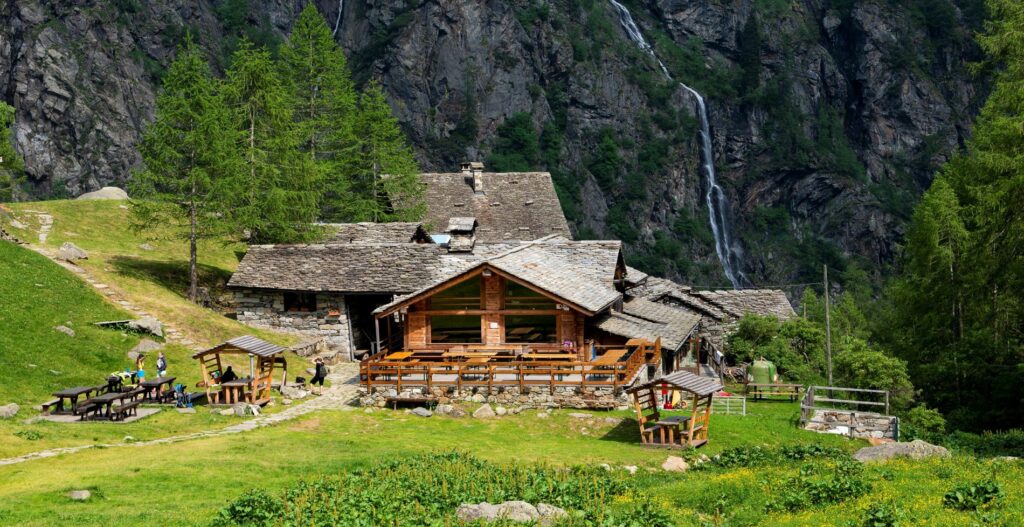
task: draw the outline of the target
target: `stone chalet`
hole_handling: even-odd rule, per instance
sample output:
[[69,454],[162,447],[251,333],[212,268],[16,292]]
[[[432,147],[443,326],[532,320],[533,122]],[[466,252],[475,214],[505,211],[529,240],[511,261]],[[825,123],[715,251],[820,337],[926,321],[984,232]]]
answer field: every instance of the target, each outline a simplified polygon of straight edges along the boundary
[[[423,361],[444,360],[462,350],[464,360],[482,347],[496,350],[468,360],[486,363],[492,355],[508,353],[510,361],[523,357],[553,357],[568,350],[581,363],[598,360],[598,353],[639,343],[645,353],[628,353],[620,360],[633,360],[623,375],[636,376],[642,362],[650,367],[660,364],[667,371],[680,364],[699,327],[727,323],[748,311],[792,316],[792,309],[779,291],[697,292],[666,280],[650,277],[625,265],[620,241],[573,241],[548,173],[487,173],[479,163],[466,163],[460,173],[424,174],[428,211],[423,223],[359,224],[336,225],[334,238],[322,244],[251,246],[227,285],[234,291],[237,317],[242,323],[324,339],[329,349],[343,357],[421,354]],[[580,383],[605,377],[591,373],[580,376]],[[644,355],[647,359],[628,359],[633,355]],[[397,378],[389,373],[379,378]]]

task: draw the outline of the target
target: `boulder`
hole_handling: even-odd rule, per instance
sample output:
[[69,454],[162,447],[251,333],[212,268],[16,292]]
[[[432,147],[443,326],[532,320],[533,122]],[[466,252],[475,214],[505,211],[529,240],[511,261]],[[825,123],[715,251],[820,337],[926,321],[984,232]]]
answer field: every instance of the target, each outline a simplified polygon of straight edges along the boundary
[[88,253],[84,250],[70,242],[64,242],[58,250],[56,257],[61,260],[72,262],[79,260],[88,259]]
[[291,405],[293,401],[291,399],[287,398],[282,398],[281,403],[283,405]]
[[309,392],[303,388],[296,386],[283,386],[280,390],[282,394],[288,398],[293,399],[302,399],[309,396]]
[[450,404],[440,404],[435,407],[434,413],[441,415],[449,415],[454,408],[454,406]]
[[574,413],[567,414],[571,417],[575,419],[590,419],[593,417],[592,415],[587,413],[576,412]]
[[456,406],[452,408],[448,414],[451,417],[456,418],[460,418],[464,417],[468,414],[466,410]]
[[259,406],[246,403],[238,403],[233,405],[231,409],[233,414],[238,417],[253,416],[259,416],[261,410]]
[[151,251],[155,249],[151,244],[147,243],[144,243],[139,245],[139,249],[147,251]]
[[508,414],[508,410],[505,407],[501,406],[497,406],[494,410],[496,415],[499,416],[504,416]]
[[76,335],[75,331],[69,327],[62,325],[60,325],[53,328],[54,330],[65,334],[71,337],[75,337]]
[[685,472],[689,469],[689,465],[683,458],[676,456],[669,456],[661,466],[662,470],[673,472]]
[[87,490],[73,490],[68,492],[68,496],[71,500],[78,501],[83,501],[88,500],[91,496],[91,492]]
[[484,404],[472,414],[474,418],[481,419],[491,418],[496,417],[495,412],[489,404]]
[[411,414],[422,417],[431,417],[434,413],[423,407],[418,407],[411,410]]
[[949,457],[950,453],[946,448],[928,443],[921,440],[916,440],[906,443],[889,443],[876,446],[865,447],[857,451],[853,457],[863,463],[885,461],[893,458],[902,457],[913,459],[922,459],[932,457]]
[[20,409],[19,405],[14,403],[10,403],[2,406],[0,406],[0,419],[8,419],[13,418],[17,414]]
[[524,501],[508,501],[498,504],[483,503],[475,504],[461,504],[455,513],[459,520],[466,522],[474,522],[478,521],[491,522],[502,520],[516,522],[536,522],[542,525],[550,525],[567,514],[563,509],[550,505],[541,503],[536,506]]
[[474,394],[470,399],[472,402],[477,403],[483,403],[487,402],[487,398],[483,394],[477,393],[479,394]]
[[139,343],[128,352],[128,358],[133,361],[141,354],[144,354],[163,349],[165,345],[149,339],[142,339]]
[[634,465],[626,465],[628,466],[623,466],[623,469],[630,473],[630,474],[634,474],[638,471],[638,467]]
[[129,196],[125,190],[116,187],[108,186],[109,187],[104,187],[99,190],[85,193],[77,197],[76,200],[128,200]]
[[128,324],[128,328],[135,331],[146,332],[161,337],[163,336],[163,326],[160,321],[153,317],[144,317],[140,319],[131,321]]

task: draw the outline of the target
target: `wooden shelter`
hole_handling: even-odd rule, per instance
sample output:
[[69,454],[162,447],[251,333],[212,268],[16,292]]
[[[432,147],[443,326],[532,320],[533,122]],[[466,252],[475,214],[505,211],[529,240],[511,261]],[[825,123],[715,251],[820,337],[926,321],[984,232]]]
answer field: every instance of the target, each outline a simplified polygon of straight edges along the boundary
[[[717,378],[702,377],[687,371],[678,371],[667,376],[632,387],[628,391],[632,397],[640,428],[641,440],[645,445],[653,445],[683,447],[700,447],[708,441],[708,430],[712,399],[715,393],[724,388]],[[690,416],[675,416],[662,418],[657,403],[659,392],[686,392],[692,396]]]
[[[203,380],[200,384],[205,388],[208,401],[212,404],[229,404],[246,401],[252,404],[264,404],[269,402],[275,365],[281,365],[286,377],[287,363],[284,357],[285,348],[275,345],[253,336],[241,336],[227,341],[214,347],[194,354],[193,358],[199,360],[203,375]],[[249,356],[250,368],[249,376],[228,382],[222,382],[224,367],[223,355]]]

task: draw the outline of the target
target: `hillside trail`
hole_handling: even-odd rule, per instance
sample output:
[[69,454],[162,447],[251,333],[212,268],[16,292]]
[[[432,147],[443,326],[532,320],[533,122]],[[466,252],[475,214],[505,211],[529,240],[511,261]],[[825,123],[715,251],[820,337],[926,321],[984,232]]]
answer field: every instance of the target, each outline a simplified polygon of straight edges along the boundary
[[[131,302],[121,291],[104,283],[96,277],[86,268],[61,259],[57,257],[57,251],[50,247],[46,246],[47,239],[54,226],[54,219],[52,215],[38,210],[25,210],[22,212],[36,216],[39,224],[38,237],[38,243],[31,243],[25,244],[28,248],[46,257],[58,265],[80,276],[82,280],[94,289],[111,303],[139,318],[149,317],[160,318],[155,316]],[[163,328],[163,337],[167,342],[179,344],[186,347],[193,348],[198,344],[178,329],[161,320]]]
[[[343,363],[332,366],[327,378],[331,385],[323,391],[322,396],[313,396],[282,411],[273,414],[257,416],[239,423],[222,428],[143,441],[86,445],[49,449],[0,460],[0,466],[12,465],[33,460],[58,456],[96,448],[141,447],[174,443],[192,440],[209,438],[247,432],[301,417],[315,411],[326,410],[352,410],[356,408],[350,404],[357,397],[359,368],[357,363]],[[119,426],[115,422],[109,426]]]

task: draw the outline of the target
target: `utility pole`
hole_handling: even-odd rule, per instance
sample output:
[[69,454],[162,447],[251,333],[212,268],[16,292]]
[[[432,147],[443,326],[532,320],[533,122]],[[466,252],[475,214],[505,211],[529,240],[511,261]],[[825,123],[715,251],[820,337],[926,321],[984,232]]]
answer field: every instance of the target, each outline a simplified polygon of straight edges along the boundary
[[824,289],[825,311],[826,339],[825,348],[826,346],[827,374],[828,385],[832,386],[833,381],[832,368],[832,345],[831,336],[830,313],[830,298],[829,289],[828,270],[827,264],[823,266],[824,274]]

